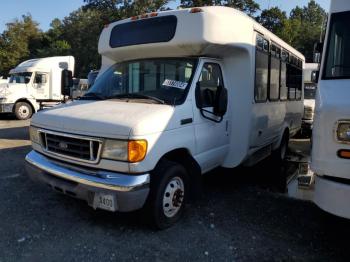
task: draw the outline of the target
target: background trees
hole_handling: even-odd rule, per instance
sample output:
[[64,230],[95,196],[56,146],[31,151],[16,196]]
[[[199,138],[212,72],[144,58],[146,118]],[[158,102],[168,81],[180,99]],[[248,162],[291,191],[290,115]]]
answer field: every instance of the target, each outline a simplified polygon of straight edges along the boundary
[[[38,25],[29,14],[23,16],[7,24],[5,31],[0,34],[0,75],[6,75],[9,70],[24,60],[31,58],[60,55],[73,55],[76,59],[76,69],[75,76],[84,78],[90,70],[100,68],[100,58],[97,51],[97,46],[99,35],[105,24],[139,14],[160,10],[169,9],[168,4],[173,0],[82,0],[83,6],[70,14],[62,20],[54,19],[49,30],[44,33],[39,29]],[[310,0],[307,6],[301,7],[297,6],[288,14],[277,7],[272,7],[265,10],[260,10],[260,6],[253,0],[178,0],[180,7],[206,6],[217,5],[227,6],[236,8],[255,18],[260,23],[304,54],[308,62],[312,61],[313,46],[322,36],[322,29],[326,21],[326,12],[314,0]]]

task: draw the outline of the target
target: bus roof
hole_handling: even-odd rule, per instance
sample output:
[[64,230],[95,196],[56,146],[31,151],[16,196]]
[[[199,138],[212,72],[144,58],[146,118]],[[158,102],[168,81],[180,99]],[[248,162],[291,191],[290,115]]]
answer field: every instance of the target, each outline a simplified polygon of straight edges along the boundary
[[195,12],[190,12],[195,9],[185,9],[166,11],[139,16],[126,19],[112,23],[105,27],[100,36],[99,45],[99,53],[104,57],[115,62],[126,60],[156,57],[210,56],[211,57],[223,57],[230,47],[252,50],[255,45],[254,31],[256,31],[304,61],[304,56],[296,50],[248,16],[242,12],[232,8],[226,7],[213,6],[197,8]]

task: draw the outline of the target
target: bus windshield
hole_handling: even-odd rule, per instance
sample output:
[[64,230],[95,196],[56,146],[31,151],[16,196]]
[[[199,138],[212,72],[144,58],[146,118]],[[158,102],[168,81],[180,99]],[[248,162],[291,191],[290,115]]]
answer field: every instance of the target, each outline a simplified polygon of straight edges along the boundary
[[197,59],[166,58],[168,59],[154,59],[136,60],[118,63],[114,65],[99,77],[89,91],[82,99],[111,99],[117,98],[143,99],[152,98],[167,104],[177,105],[181,103],[186,95],[192,79],[195,69],[197,63]]
[[335,13],[331,15],[330,29],[326,55],[325,58],[326,58],[324,68],[324,75],[323,79],[346,79],[350,78],[350,26],[349,28],[350,20],[350,11],[346,11],[348,12]]
[[31,78],[32,72],[24,72],[22,73],[15,73],[10,75],[10,78],[9,83],[13,83],[28,84]]

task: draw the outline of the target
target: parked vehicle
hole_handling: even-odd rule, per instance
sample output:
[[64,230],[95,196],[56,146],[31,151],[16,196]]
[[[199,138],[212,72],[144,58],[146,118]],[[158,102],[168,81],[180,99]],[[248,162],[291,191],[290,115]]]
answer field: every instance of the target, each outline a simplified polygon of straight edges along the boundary
[[20,64],[15,68],[10,71],[10,77],[8,83],[0,85],[0,113],[14,113],[18,119],[24,120],[30,118],[33,114],[39,110],[41,102],[52,103],[57,103],[62,101],[61,86],[62,70],[64,69],[72,71],[74,70],[74,58],[71,56],[66,56],[62,57],[50,57],[37,59],[33,59],[25,61]]
[[76,78],[74,79],[73,80],[73,85],[70,97],[73,99],[76,99],[84,95],[88,90],[88,80],[86,79],[82,79]]
[[81,100],[36,114],[32,120],[30,130],[33,149],[26,157],[28,174],[34,179],[38,180],[65,194],[86,200],[93,208],[125,212],[147,207],[154,223],[159,228],[165,228],[176,222],[182,215],[185,202],[198,190],[202,174],[220,166],[230,168],[243,164],[252,165],[272,154],[278,162],[285,157],[290,137],[300,130],[303,111],[303,69],[304,56],[240,11],[225,7],[203,7],[146,14],[115,22],[104,28],[99,41],[99,52],[102,56],[102,66],[96,82]]
[[350,110],[350,30],[349,26],[350,20],[350,2],[346,0],[332,0],[331,5],[326,37],[325,46],[323,52],[318,85],[318,91],[316,97],[316,107],[314,121],[313,135],[311,168],[315,173],[315,193],[314,202],[322,209],[330,213],[346,218],[350,218]]
[[311,135],[312,132],[313,122],[315,103],[315,98],[317,86],[317,82],[316,84],[315,81],[312,81],[315,76],[318,75],[319,65],[318,63],[306,63],[304,69],[304,112],[302,122],[302,134],[305,135]]
[[88,88],[90,88],[94,83],[98,75],[99,71],[100,70],[91,70],[88,75]]

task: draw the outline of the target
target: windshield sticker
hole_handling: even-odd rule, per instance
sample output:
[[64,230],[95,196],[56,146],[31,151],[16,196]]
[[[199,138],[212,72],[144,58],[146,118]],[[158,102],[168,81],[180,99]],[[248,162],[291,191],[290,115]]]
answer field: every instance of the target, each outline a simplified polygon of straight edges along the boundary
[[181,89],[185,89],[186,88],[188,83],[187,82],[183,82],[174,80],[165,79],[162,85],[164,86],[173,87]]

